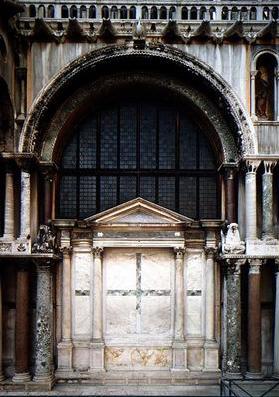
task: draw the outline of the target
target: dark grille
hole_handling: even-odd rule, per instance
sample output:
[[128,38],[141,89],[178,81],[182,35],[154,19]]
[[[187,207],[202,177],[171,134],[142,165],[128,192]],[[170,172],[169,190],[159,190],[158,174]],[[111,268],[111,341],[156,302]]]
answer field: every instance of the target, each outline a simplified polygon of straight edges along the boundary
[[218,177],[212,149],[201,129],[185,111],[180,111],[175,107],[150,103],[137,103],[131,102],[108,107],[94,113],[81,123],[64,150],[62,161],[59,207],[59,216],[65,218],[84,218],[139,196],[193,218],[215,218],[219,216],[218,195]]

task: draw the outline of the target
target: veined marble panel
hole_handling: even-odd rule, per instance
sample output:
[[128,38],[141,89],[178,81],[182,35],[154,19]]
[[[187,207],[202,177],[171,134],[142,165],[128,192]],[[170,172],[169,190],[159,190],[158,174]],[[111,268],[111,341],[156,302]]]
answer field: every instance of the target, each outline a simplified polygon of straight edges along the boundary
[[106,315],[105,330],[108,335],[119,336],[124,336],[128,334],[136,334],[136,316],[137,318],[136,309],[136,296],[106,296]]
[[142,298],[142,303],[141,312],[142,316],[141,321],[141,332],[151,335],[169,335],[171,331],[171,307],[170,296],[147,296]]
[[201,296],[187,296],[187,307],[186,324],[187,334],[200,336],[202,333],[202,300]]
[[74,301],[74,310],[75,314],[74,321],[74,336],[83,335],[90,335],[91,333],[92,326],[91,315],[91,309],[90,296],[75,296]]
[[106,347],[105,352],[105,365],[107,369],[143,369],[141,370],[150,369],[157,369],[155,370],[170,368],[171,362],[171,350],[163,347],[161,348],[157,348],[149,347],[151,348],[135,347],[128,348],[126,347]]
[[[157,289],[164,289],[166,290],[171,288],[171,268],[174,263],[174,255],[171,251],[167,250],[159,250],[153,249],[149,251],[142,253],[142,270],[141,281],[142,289],[148,290]],[[152,267],[152,271],[150,271],[150,267]]]
[[105,273],[105,285],[107,290],[128,290],[136,288],[136,255],[134,249],[105,249],[104,263],[109,264],[109,267]]

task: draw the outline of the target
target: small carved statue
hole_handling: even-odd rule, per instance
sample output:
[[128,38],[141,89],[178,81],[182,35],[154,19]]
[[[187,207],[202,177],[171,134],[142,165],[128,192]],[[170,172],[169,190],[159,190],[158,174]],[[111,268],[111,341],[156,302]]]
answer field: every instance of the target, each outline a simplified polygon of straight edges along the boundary
[[270,85],[268,72],[267,68],[263,67],[260,67],[256,77],[256,113],[259,118],[263,120],[267,120],[269,119],[270,105],[270,91],[271,87]]
[[51,230],[50,226],[44,225],[40,225],[38,234],[36,240],[37,241],[33,244],[32,251],[34,253],[53,253],[55,249],[56,245],[56,237],[55,233]]
[[228,225],[227,226],[227,231],[226,235],[223,231],[221,231],[222,241],[222,253],[227,254],[241,254],[245,252],[245,242],[241,241],[237,223],[232,223]]

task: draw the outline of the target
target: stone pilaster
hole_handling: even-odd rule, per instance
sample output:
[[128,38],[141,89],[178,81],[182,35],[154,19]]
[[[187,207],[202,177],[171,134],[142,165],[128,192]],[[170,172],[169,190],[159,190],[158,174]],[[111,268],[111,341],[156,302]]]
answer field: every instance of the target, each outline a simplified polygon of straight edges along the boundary
[[35,372],[34,381],[49,389],[52,387],[54,379],[53,372],[53,314],[52,291],[51,261],[42,261],[36,263],[37,271],[37,296],[36,303],[37,301],[36,314],[36,349]]
[[99,247],[94,247],[92,250],[94,259],[93,290],[93,339],[91,344],[90,367],[90,371],[97,372],[104,371],[104,351],[103,332],[102,309],[102,295],[103,273],[103,265],[102,261],[103,253],[103,248]]
[[257,240],[257,205],[256,198],[257,200],[256,193],[256,172],[259,165],[260,161],[252,160],[246,160],[246,166],[247,170],[245,178],[245,210],[246,232],[246,240]]
[[206,257],[206,267],[205,271],[206,283],[206,295],[205,318],[205,345],[204,343],[205,352],[204,367],[205,371],[217,371],[219,366],[218,361],[219,363],[218,355],[219,357],[219,347],[216,341],[215,336],[215,271],[214,273],[215,267],[214,258],[216,250],[212,247],[205,247]]
[[241,272],[241,267],[245,262],[245,260],[239,259],[226,259],[226,276],[227,296],[226,309],[227,307],[226,326],[226,353],[225,372],[225,376],[229,378],[241,378],[241,373],[240,361],[241,357],[241,278],[240,280]]
[[251,378],[258,378],[262,376],[261,373],[261,295],[260,284],[261,272],[260,274],[261,266],[261,260],[257,259],[252,259],[248,262],[250,263],[248,281],[248,372],[246,373],[246,377]]
[[3,357],[2,356],[2,351],[3,337],[2,339],[3,331],[2,332],[3,328],[2,309],[2,276],[0,272],[0,382],[4,381],[5,377],[3,373],[2,362]]
[[262,176],[262,209],[263,213],[262,222],[262,237],[265,239],[273,239],[273,173],[272,173],[275,163],[271,161],[264,161],[264,172]]
[[187,370],[187,355],[186,344],[184,336],[184,274],[184,259],[185,249],[181,248],[174,248],[175,260],[175,305],[174,328],[173,355],[173,359],[172,370],[177,371],[183,371]]
[[273,369],[273,373],[278,379],[279,377],[279,259],[275,259],[275,277],[276,285],[275,306],[275,315],[274,334],[274,350]]
[[14,172],[13,167],[9,165],[6,170],[6,177],[5,196],[4,219],[4,233],[3,237],[9,239],[14,239],[15,234],[14,213]]
[[255,71],[251,71],[250,75],[251,87],[251,100],[250,104],[251,108],[250,113],[251,111],[251,117],[253,121],[255,121],[257,120],[256,111],[256,105],[255,88],[255,79],[258,71],[257,70]]
[[31,379],[28,366],[29,362],[29,319],[28,315],[29,309],[29,273],[27,267],[23,266],[19,266],[17,273],[16,298],[16,319],[15,342],[15,374],[13,378],[13,382],[22,383],[30,381]]
[[62,286],[62,341],[58,345],[58,371],[72,371],[72,347],[73,349],[72,340],[72,311],[71,298],[72,300],[71,291],[71,255],[72,247],[63,247],[61,250],[63,254]]

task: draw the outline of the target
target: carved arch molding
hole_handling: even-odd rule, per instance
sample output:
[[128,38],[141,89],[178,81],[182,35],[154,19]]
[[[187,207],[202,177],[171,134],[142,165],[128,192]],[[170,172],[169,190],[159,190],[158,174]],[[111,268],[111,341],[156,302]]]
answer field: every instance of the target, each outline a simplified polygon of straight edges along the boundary
[[151,45],[143,50],[114,45],[98,49],[76,59],[56,75],[41,91],[34,102],[23,128],[19,145],[19,152],[33,152],[43,161],[55,161],[59,155],[60,141],[65,138],[64,132],[73,131],[73,126],[80,118],[88,105],[98,104],[102,98],[111,96],[116,92],[121,92],[130,86],[135,90],[143,86],[156,89],[161,93],[168,92],[174,100],[184,100],[203,120],[208,129],[207,133],[220,156],[220,160],[225,162],[237,160],[247,154],[257,154],[257,141],[255,131],[249,116],[230,86],[210,67],[192,56],[181,51],[165,45]]

